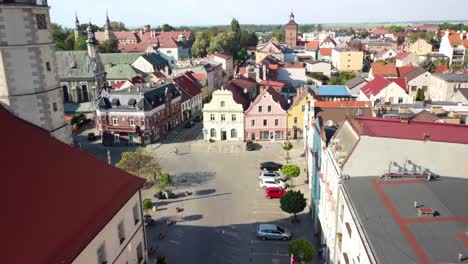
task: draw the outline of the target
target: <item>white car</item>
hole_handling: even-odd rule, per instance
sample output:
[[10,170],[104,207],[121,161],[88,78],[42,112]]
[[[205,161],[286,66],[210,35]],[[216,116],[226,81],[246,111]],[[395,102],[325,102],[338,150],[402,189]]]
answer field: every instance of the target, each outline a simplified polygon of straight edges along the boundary
[[284,181],[275,179],[271,177],[267,177],[260,179],[259,185],[260,187],[265,189],[269,187],[276,187],[280,188],[285,189],[287,188],[287,184]]
[[259,178],[260,180],[265,178],[266,179],[272,179],[286,181],[289,179],[286,176],[279,172],[276,172],[262,171],[260,174]]

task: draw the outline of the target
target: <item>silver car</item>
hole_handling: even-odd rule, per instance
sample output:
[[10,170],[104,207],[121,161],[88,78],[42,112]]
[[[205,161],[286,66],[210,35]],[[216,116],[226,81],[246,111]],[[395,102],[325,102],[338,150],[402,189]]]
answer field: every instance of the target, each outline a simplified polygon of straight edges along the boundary
[[259,178],[259,179],[266,178],[274,178],[276,180],[281,180],[285,182],[289,179],[283,174],[278,172],[262,171],[261,172]]
[[257,229],[257,237],[258,237],[263,240],[271,239],[282,240],[287,241],[285,240],[289,240],[293,237],[290,231],[286,229],[280,227],[274,224],[260,224]]

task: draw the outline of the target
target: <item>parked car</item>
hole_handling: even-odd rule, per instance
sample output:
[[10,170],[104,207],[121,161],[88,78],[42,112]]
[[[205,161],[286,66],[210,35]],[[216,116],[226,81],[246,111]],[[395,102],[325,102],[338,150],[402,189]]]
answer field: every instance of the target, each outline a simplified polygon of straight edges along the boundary
[[272,239],[282,240],[286,241],[291,239],[292,235],[290,231],[274,224],[260,224],[257,229],[257,237],[258,237],[263,240]]
[[202,117],[200,116],[195,116],[194,121],[196,122],[198,122],[202,121]]
[[193,121],[189,121],[185,123],[184,126],[186,128],[190,128],[194,126],[194,122]]
[[284,181],[273,179],[275,178],[267,178],[269,177],[260,179],[259,184],[260,188],[265,188],[265,189],[269,187],[276,187],[286,189],[288,185]]
[[283,174],[279,172],[261,171],[260,174],[259,179],[266,178],[272,178],[276,180],[281,180],[285,182],[289,179]]
[[281,169],[283,165],[275,162],[269,161],[261,163],[260,164],[260,170],[265,171],[263,170],[272,171],[277,171]]
[[95,141],[97,138],[95,134],[96,133],[88,133],[87,137],[88,135],[88,141]]
[[286,190],[282,188],[274,187],[268,187],[267,189],[266,187],[265,195],[268,199],[275,198],[280,198],[287,193],[287,190]]
[[247,140],[246,143],[246,149],[247,151],[251,151],[255,150],[254,144],[253,141],[249,140]]

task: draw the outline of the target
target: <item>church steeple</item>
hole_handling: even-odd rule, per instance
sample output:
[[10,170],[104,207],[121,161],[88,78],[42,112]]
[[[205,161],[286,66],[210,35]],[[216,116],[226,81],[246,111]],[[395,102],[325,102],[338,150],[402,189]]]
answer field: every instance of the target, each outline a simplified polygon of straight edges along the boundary
[[295,17],[293,13],[293,11],[291,11],[290,17],[290,21],[294,21]]
[[108,15],[108,11],[106,9],[106,20],[105,31],[105,35],[106,39],[112,39],[114,38],[113,31],[110,20]]
[[89,22],[87,29],[87,41],[86,41],[88,49],[88,55],[93,58],[95,58],[96,54],[96,41],[94,32],[91,22]]
[[75,41],[79,38],[80,34],[80,24],[76,11],[75,13],[75,26],[74,33]]

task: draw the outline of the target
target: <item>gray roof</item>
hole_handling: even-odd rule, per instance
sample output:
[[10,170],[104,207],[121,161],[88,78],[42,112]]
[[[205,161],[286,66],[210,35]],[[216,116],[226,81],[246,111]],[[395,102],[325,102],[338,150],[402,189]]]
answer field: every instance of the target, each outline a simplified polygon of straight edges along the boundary
[[117,64],[119,65],[111,66],[107,66],[105,67],[107,75],[107,79],[110,80],[125,80],[130,79],[138,75],[139,76],[143,76],[146,74],[141,71],[135,68],[128,64]]
[[429,74],[424,68],[418,67],[416,68],[405,75],[404,74],[404,78],[406,81],[410,81],[416,78],[421,75],[426,73]]
[[432,75],[440,79],[450,82],[468,82],[468,74],[452,74],[449,73],[445,74],[434,74]]
[[88,56],[88,51],[57,51],[56,53],[59,79],[63,80],[72,79],[93,79],[95,75],[96,61]]
[[345,87],[346,86],[350,89],[351,89],[359,85],[360,84],[365,83],[363,82],[367,83],[367,81],[363,78],[359,76],[358,76],[354,78],[345,83]]
[[102,53],[101,55],[100,53],[101,60],[104,65],[110,64],[114,65],[123,64],[131,64],[137,60],[140,56],[146,55],[146,53]]
[[[357,222],[362,228],[374,256],[379,264],[408,263],[422,263],[415,251],[413,246],[420,247],[431,263],[454,263],[458,261],[458,254],[462,253],[465,257],[468,252],[459,236],[467,231],[466,223],[461,221],[438,221],[437,218],[468,217],[468,206],[466,206],[466,196],[468,188],[468,179],[443,177],[431,182],[388,184],[377,177],[352,177],[351,179],[343,181],[343,189],[353,208],[352,211],[356,214]],[[438,212],[439,216],[419,216],[417,210],[414,206],[416,200],[422,207],[430,208]],[[410,234],[415,239],[415,243],[411,244],[402,227],[407,228]],[[430,219],[430,222],[422,223],[417,221],[421,219]],[[404,223],[403,219],[412,219],[413,223]],[[397,215],[391,213],[389,206],[394,208]],[[343,225],[343,233],[348,231]]]
[[143,54],[143,58],[153,65],[160,69],[168,64],[169,66],[168,61],[159,54],[155,53],[154,53]]

